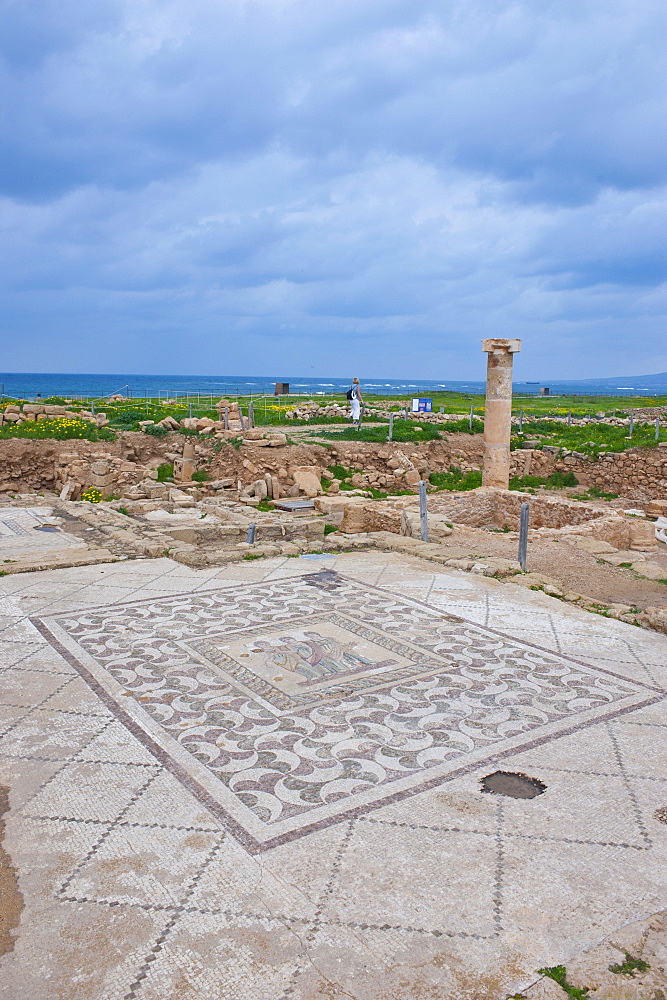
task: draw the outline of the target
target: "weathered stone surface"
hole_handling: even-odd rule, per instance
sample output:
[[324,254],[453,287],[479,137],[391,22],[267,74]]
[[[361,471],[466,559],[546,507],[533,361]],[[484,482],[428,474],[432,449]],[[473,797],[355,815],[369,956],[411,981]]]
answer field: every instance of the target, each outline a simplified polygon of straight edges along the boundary
[[[667,568],[655,562],[648,560],[634,563],[632,567],[634,571],[638,573],[642,577],[653,580],[660,580],[667,579]],[[667,599],[667,591],[666,596]]]
[[[401,516],[400,533],[405,536],[419,539],[421,535],[421,526],[419,510],[411,509],[403,509]],[[435,514],[428,514],[428,520],[429,542],[436,542],[440,541],[452,534],[452,527],[443,515]]]
[[317,471],[312,467],[297,468],[293,470],[293,475],[296,487],[308,497],[315,497],[323,492],[321,486],[319,468]]
[[343,516],[340,527],[341,531],[348,533],[387,531],[399,533],[401,525],[401,512],[391,508],[380,502],[369,501],[371,502],[356,501],[347,503],[344,508]]
[[266,499],[268,492],[266,481],[263,479],[258,479],[253,482],[249,488],[248,492],[261,500]]
[[654,607],[647,607],[642,614],[638,615],[638,619],[644,626],[660,632],[667,633],[667,607],[660,608]]

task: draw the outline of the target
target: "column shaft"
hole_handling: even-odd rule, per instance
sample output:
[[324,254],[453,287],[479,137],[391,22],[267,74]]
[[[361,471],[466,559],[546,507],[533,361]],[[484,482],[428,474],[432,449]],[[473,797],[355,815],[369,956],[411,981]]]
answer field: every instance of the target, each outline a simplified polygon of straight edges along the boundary
[[486,403],[484,429],[484,448],[483,485],[505,489],[509,486],[512,387],[513,354],[520,349],[520,340],[510,340],[492,339],[483,341],[483,348],[487,353],[487,372]]

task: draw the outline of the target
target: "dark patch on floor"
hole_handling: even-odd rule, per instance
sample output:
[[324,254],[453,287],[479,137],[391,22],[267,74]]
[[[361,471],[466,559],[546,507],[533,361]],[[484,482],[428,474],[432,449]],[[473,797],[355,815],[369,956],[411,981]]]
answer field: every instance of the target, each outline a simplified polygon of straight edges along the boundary
[[515,798],[522,798],[529,799],[541,794],[545,791],[547,786],[537,779],[518,772],[510,772],[498,771],[481,779],[482,791],[503,795]]
[[4,817],[9,809],[9,789],[0,785],[0,956],[12,950],[16,940],[12,932],[19,926],[20,917],[24,904],[24,900],[18,885],[18,874],[2,845],[4,840],[5,824]]

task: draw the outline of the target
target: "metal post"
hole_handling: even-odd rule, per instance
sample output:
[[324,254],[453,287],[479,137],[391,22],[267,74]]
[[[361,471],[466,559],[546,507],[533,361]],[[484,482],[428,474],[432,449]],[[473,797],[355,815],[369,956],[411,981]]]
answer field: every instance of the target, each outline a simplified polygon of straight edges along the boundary
[[420,536],[422,541],[428,542],[429,538],[428,528],[427,505],[426,482],[422,478],[419,483],[420,515]]
[[572,415],[571,411],[568,411],[567,424],[568,428],[572,426]]
[[519,413],[519,433],[521,434],[523,430],[523,408],[520,408]]
[[254,415],[254,404],[251,400],[248,404],[248,424],[249,428],[254,428],[255,424]]
[[472,406],[470,407],[469,420],[469,430],[472,431],[473,421],[474,407]]
[[224,407],[224,412],[223,416],[224,422],[224,429],[227,430],[229,429],[229,407]]
[[440,413],[443,414],[444,414],[444,406],[441,406],[440,409]]
[[247,535],[247,544],[255,544],[256,528],[256,524],[249,524]]
[[629,427],[629,437],[633,436],[634,422],[634,415],[631,414],[630,418]]
[[404,417],[407,422],[409,415],[409,408],[407,405],[405,408],[405,415]]
[[393,423],[394,417],[393,413],[390,413],[389,418],[389,429],[387,441],[390,442],[393,440]]
[[91,403],[91,412],[94,417],[95,414],[95,405],[94,403],[95,402]]
[[518,559],[522,571],[526,571],[528,537],[529,515],[529,502],[524,502],[521,506],[520,517],[519,536]]
[[193,412],[193,407],[192,403],[190,403],[188,404],[189,408],[189,418],[192,418]]
[[246,428],[242,411],[239,404],[239,419],[241,424],[241,428],[242,432],[245,432]]
[[656,444],[659,440],[660,434],[660,417],[658,416],[655,421],[655,438]]

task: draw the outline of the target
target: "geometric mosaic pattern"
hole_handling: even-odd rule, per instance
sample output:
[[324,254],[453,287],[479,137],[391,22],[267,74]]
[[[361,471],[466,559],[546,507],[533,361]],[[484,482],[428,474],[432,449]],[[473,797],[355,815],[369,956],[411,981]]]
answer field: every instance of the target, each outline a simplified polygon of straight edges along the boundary
[[353,819],[471,770],[658,700],[656,689],[450,615],[416,601],[326,571],[295,578],[157,598],[32,619],[39,630],[79,672],[121,722],[254,853],[345,819]]

